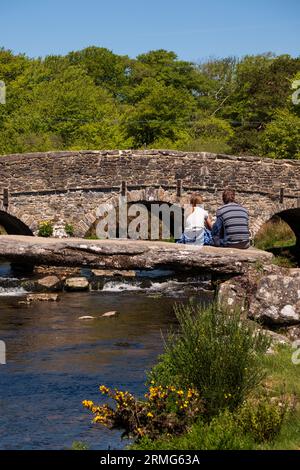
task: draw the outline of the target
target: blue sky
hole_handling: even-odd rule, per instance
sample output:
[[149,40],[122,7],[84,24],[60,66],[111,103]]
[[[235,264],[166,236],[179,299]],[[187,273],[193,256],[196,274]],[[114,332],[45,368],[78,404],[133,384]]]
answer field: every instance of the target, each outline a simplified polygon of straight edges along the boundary
[[92,45],[105,47],[119,54],[126,54],[133,58],[140,53],[162,48],[175,51],[181,59],[196,61],[210,57],[239,56],[270,51],[278,54],[288,53],[294,56],[300,56],[300,0],[294,0],[161,0],[153,0],[149,1],[133,0],[0,0],[0,46],[24,53],[32,57],[54,54],[62,54]]

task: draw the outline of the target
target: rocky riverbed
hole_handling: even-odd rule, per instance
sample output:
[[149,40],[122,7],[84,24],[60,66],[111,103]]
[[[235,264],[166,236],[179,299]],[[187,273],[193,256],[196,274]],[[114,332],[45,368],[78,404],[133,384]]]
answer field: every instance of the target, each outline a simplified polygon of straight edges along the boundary
[[257,322],[275,335],[283,334],[287,341],[300,338],[300,269],[281,268],[272,264],[272,254],[256,249],[241,250],[207,247],[185,246],[162,242],[148,242],[128,240],[93,240],[71,239],[63,240],[16,236],[0,236],[0,255],[17,263],[30,266],[37,263],[33,271],[25,276],[9,277],[0,277],[0,291],[8,288],[21,290],[25,297],[24,302],[59,300],[59,292],[113,291],[153,289],[161,291],[171,289],[180,290],[181,286],[189,284],[194,291],[205,290],[216,290],[220,302],[230,309],[240,307],[249,320]]

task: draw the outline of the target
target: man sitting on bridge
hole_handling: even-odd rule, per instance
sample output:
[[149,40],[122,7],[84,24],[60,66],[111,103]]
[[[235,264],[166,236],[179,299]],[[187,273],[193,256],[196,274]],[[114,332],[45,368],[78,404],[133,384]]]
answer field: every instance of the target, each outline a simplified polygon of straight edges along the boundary
[[235,202],[235,190],[228,188],[223,191],[223,199],[224,205],[218,209],[216,215],[217,219],[212,229],[212,235],[215,246],[227,247],[243,249],[249,248],[250,244],[249,219],[248,211],[241,205]]

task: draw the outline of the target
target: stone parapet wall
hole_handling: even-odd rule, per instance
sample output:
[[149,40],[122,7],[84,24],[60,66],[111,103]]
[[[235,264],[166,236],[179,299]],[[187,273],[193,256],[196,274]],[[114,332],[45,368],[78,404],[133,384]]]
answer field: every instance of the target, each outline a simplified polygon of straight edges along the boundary
[[255,157],[239,157],[217,154],[167,151],[145,150],[143,151],[91,151],[55,152],[9,155],[0,157],[0,189],[8,188],[12,192],[22,192],[56,190],[63,190],[73,188],[103,187],[118,186],[124,180],[130,185],[148,185],[176,186],[176,180],[181,179],[184,187],[189,188],[207,186],[211,188],[220,188],[229,185],[252,192],[264,192],[277,194],[281,188],[285,188],[285,194],[300,195],[300,162],[289,160],[277,160]]
[[237,189],[237,200],[246,206],[249,211],[252,235],[256,233],[263,223],[275,214],[300,207],[300,161],[277,160],[255,157],[232,156],[206,153],[189,153],[173,151],[151,150],[127,151],[80,151],[6,155],[0,157],[0,194],[3,193],[1,210],[10,214],[23,222],[34,232],[41,220],[62,220],[73,225],[77,236],[84,236],[96,219],[96,212],[99,205],[106,203],[113,207],[117,206],[122,183],[124,182],[128,200],[133,202],[152,201],[175,203],[182,206],[188,202],[190,192],[199,191],[203,196],[205,207],[213,214],[221,203],[222,189],[229,185]]

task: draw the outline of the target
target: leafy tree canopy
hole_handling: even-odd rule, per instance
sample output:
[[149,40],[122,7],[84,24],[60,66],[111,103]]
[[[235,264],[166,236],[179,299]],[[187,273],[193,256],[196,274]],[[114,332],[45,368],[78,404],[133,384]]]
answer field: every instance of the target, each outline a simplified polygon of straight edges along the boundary
[[22,54],[15,55],[10,50],[0,49],[0,79],[6,83],[6,105],[0,105],[0,154],[55,149],[156,147],[175,148],[185,150],[259,154],[276,158],[300,158],[298,141],[299,131],[300,105],[292,104],[292,83],[300,78],[300,59],[285,55],[276,56],[270,53],[243,57],[211,58],[199,64],[180,60],[174,52],[161,49],[147,52],[134,59],[116,54],[105,48],[91,46],[79,51],[74,51],[64,56],[53,55],[43,58],[31,59]]

